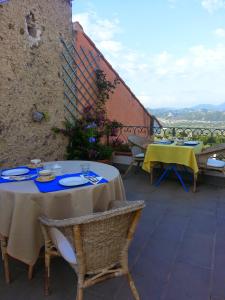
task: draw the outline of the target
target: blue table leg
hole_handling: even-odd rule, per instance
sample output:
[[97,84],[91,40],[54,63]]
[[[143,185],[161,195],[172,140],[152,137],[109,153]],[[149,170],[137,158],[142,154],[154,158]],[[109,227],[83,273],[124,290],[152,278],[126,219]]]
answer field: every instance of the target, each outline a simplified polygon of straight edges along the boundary
[[181,184],[186,192],[188,192],[188,189],[184,183],[184,182],[181,176],[177,170],[176,166],[173,166],[173,169]]
[[168,177],[170,171],[172,170],[174,171],[182,186],[187,193],[188,191],[188,189],[185,184],[181,176],[177,170],[177,169],[176,165],[172,164],[165,168],[164,172],[163,173],[159,178],[156,183],[155,186],[159,186],[162,181]]
[[163,179],[164,179],[168,176],[169,172],[170,171],[172,167],[171,166],[167,166],[169,167],[166,167],[163,173],[159,178],[155,184],[155,186],[159,186]]

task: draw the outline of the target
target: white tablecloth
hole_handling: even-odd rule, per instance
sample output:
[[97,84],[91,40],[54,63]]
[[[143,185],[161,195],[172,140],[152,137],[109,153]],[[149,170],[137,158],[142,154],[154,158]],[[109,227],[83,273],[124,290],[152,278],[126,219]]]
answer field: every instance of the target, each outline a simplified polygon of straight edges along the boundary
[[[32,266],[38,258],[40,249],[43,245],[43,239],[37,217],[43,214],[51,218],[61,219],[73,217],[91,213],[95,211],[102,211],[107,210],[109,203],[114,200],[125,200],[125,193],[122,180],[118,170],[112,166],[95,162],[90,162],[90,170],[108,180],[108,183],[83,187],[78,187],[56,192],[46,193],[40,193],[33,181],[27,181],[4,183],[0,183],[0,233],[8,238],[8,243],[7,250],[8,254]],[[62,168],[62,174],[81,172],[81,161],[63,161],[58,163]],[[45,164],[53,165],[53,162]]]

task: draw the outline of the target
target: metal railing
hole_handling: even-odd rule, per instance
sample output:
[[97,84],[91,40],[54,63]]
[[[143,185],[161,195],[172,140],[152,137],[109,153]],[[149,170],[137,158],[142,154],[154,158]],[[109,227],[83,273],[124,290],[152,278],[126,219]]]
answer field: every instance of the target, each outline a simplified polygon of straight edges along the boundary
[[107,138],[108,144],[115,144],[120,143],[124,144],[128,143],[128,135],[137,135],[145,137],[149,137],[153,133],[156,137],[161,138],[169,138],[174,137],[178,138],[199,139],[205,139],[212,143],[217,143],[216,139],[219,139],[218,142],[225,142],[225,128],[205,128],[183,127],[154,127],[152,130],[150,127],[140,126],[124,126],[117,128],[112,128],[111,133],[108,134]]
[[107,142],[110,144],[117,144],[121,143],[125,144],[128,143],[128,136],[131,135],[138,135],[144,137],[149,137],[151,132],[149,127],[141,126],[121,126],[123,127],[116,128],[112,128],[110,133],[108,134],[107,138]]
[[225,138],[225,128],[205,128],[185,127],[163,127],[161,128],[154,128],[153,132],[156,136],[165,137],[185,137],[189,138],[202,137],[218,137]]

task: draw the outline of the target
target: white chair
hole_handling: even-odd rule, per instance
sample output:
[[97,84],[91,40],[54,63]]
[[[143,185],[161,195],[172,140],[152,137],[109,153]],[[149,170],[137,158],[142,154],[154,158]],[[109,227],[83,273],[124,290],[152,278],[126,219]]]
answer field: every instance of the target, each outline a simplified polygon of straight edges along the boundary
[[225,162],[222,160],[225,156],[225,143],[221,144],[219,144],[208,148],[202,151],[201,153],[197,154],[196,153],[196,157],[198,164],[199,169],[203,172],[207,170],[212,170],[222,172],[224,175],[225,173]]
[[132,160],[128,168],[123,176],[123,178],[131,171],[132,167],[136,165],[138,167],[140,167],[144,160],[145,152],[147,148],[148,144],[152,143],[152,139],[147,137],[148,138],[135,135],[130,135],[129,137],[128,135],[128,140],[130,148],[132,155]]
[[210,168],[221,169],[221,171],[224,171],[225,163],[224,161],[216,159],[217,158],[209,158],[207,161],[207,167]]

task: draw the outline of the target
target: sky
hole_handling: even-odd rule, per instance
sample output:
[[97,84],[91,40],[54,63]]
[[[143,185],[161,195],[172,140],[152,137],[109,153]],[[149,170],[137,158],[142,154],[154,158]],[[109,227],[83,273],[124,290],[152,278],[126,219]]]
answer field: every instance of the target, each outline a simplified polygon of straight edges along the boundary
[[116,0],[111,1],[97,0],[74,0],[73,5],[73,21],[79,21],[85,32],[93,41],[105,57],[146,108],[172,107],[177,108],[188,107],[199,104],[219,104],[225,101],[225,0],[144,0],[140,1]]

